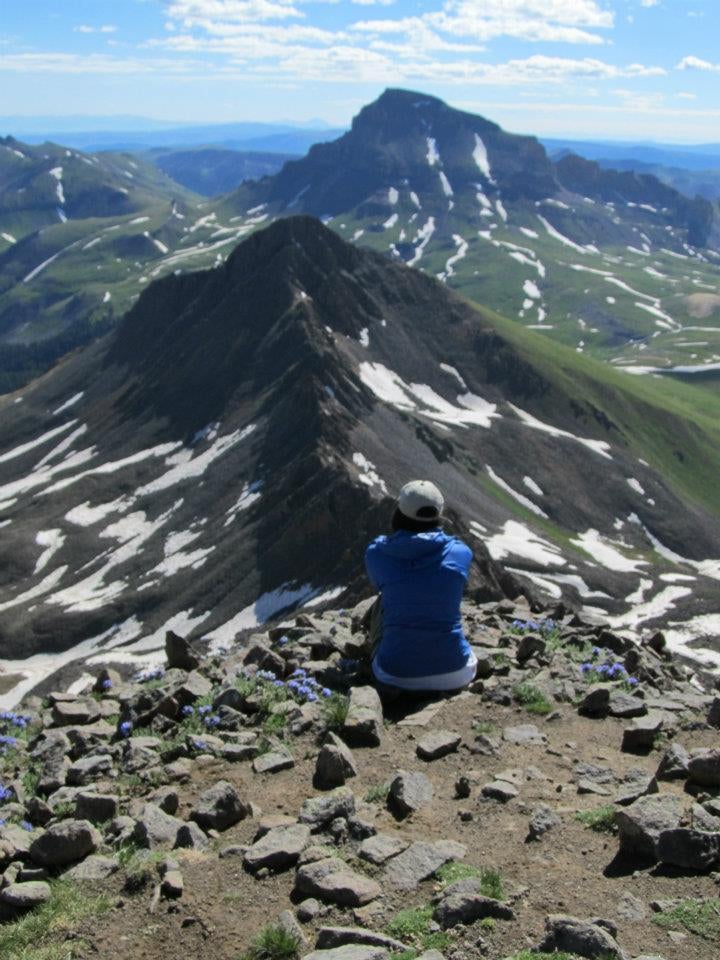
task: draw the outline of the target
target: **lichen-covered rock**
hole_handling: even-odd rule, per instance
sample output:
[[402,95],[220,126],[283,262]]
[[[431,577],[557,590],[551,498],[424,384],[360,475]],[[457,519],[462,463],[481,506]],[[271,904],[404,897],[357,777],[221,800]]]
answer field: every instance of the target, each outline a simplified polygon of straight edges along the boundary
[[198,823],[205,830],[214,829],[223,831],[251,814],[251,806],[242,800],[233,786],[227,781],[221,780],[202,793],[191,815],[191,819]]

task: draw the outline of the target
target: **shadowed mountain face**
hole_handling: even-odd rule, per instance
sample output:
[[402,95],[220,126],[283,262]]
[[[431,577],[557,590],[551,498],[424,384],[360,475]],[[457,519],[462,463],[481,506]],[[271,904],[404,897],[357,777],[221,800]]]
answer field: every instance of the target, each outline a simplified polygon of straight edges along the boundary
[[[608,609],[620,625],[701,614],[714,602],[720,535],[702,470],[715,474],[720,444],[705,421],[688,416],[637,381],[561,351],[548,353],[546,342],[469,305],[423,274],[347,243],[311,217],[285,218],[246,239],[218,269],[161,280],[148,288],[115,333],[58,366],[22,394],[0,399],[0,650],[7,661],[48,653],[23,666],[35,677],[72,658],[135,659],[162,647],[165,628],[208,638],[220,646],[288,607],[332,597],[347,602],[368,592],[361,555],[368,540],[386,529],[399,486],[414,476],[432,477],[444,491],[455,530],[471,544],[477,559],[469,587],[484,599],[533,590]],[[644,615],[626,614],[632,591],[651,601]]]

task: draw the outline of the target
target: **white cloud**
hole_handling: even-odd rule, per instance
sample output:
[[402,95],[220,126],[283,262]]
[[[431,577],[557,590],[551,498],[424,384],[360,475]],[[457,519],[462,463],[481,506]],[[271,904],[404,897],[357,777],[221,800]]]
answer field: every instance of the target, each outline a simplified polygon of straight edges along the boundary
[[659,4],[659,0],[641,0],[641,6],[648,8],[656,6]]
[[73,28],[74,32],[77,32],[85,34],[110,34],[116,32],[118,28],[114,25],[102,25],[98,27],[95,27],[87,25],[80,25]]
[[352,3],[357,5],[368,6],[376,5],[385,6],[389,6],[393,4],[396,0],[351,0]]
[[691,69],[709,72],[720,72],[720,64],[715,64],[691,55],[683,58],[677,65],[676,69],[684,70]]
[[290,0],[174,0],[168,4],[166,12],[171,21],[180,21],[185,28],[216,22],[226,22],[245,23],[292,18],[300,18],[304,16]]
[[0,58],[0,71],[24,73],[33,73],[40,72],[56,74],[90,74],[125,75],[155,73],[166,73],[181,74],[188,73],[192,70],[199,75],[204,74],[208,68],[205,63],[166,58],[119,58],[101,54],[85,55],[66,53],[27,53],[5,55]]

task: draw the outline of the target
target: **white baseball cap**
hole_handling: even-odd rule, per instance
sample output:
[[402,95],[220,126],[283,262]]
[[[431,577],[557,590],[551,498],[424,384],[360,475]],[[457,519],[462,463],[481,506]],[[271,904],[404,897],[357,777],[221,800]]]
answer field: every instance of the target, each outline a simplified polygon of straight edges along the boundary
[[439,489],[429,480],[413,480],[404,485],[401,490],[398,499],[398,508],[404,516],[422,522],[434,522],[441,518],[444,505],[444,499]]

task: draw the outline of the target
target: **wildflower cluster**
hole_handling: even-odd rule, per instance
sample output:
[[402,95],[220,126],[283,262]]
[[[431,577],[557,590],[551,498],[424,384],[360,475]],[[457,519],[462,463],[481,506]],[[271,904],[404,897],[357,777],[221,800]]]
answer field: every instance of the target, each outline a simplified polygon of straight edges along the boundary
[[24,738],[28,727],[30,723],[30,717],[10,711],[2,711],[0,714],[0,757],[4,756],[16,748],[19,739]]
[[186,705],[181,708],[181,715],[186,726],[196,730],[206,729],[211,730],[219,726],[221,719],[218,715],[212,712],[212,706],[208,704],[204,704],[196,706]]
[[9,800],[14,796],[14,792],[12,787],[7,787],[0,783],[0,803]]
[[139,671],[134,675],[133,680],[138,683],[144,683],[163,679],[165,671],[162,667],[151,667]]
[[130,736],[133,729],[133,725],[131,721],[124,721],[119,724],[118,728],[118,732],[120,736],[126,738]]
[[510,626],[510,632],[515,633],[522,634],[530,632],[537,633],[546,636],[553,633],[559,629],[558,623],[551,618],[546,618],[538,621],[531,619],[525,620],[515,619]]
[[611,654],[594,645],[591,649],[591,659],[580,664],[580,670],[586,682],[590,684],[594,683],[612,681],[621,681],[627,688],[633,688],[637,686],[639,681],[636,677],[630,676],[622,663],[613,659]]
[[101,681],[100,686],[102,691],[105,692],[111,689],[113,685],[112,678],[105,678]]
[[[294,699],[300,702],[312,702],[316,701],[320,698],[327,698],[331,696],[332,692],[329,688],[321,686],[315,678],[307,675],[307,672],[301,668],[297,668],[293,673],[285,685]],[[284,681],[274,681],[275,684],[282,684]]]

